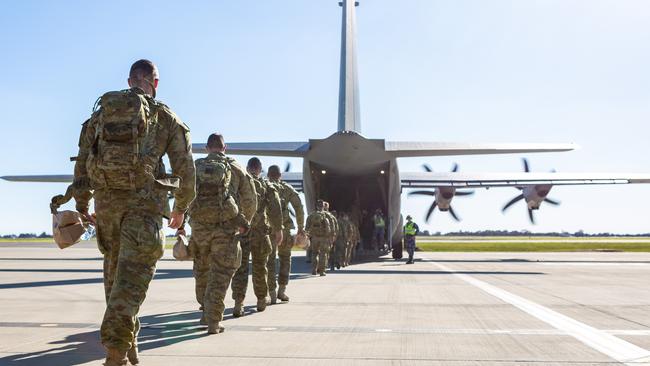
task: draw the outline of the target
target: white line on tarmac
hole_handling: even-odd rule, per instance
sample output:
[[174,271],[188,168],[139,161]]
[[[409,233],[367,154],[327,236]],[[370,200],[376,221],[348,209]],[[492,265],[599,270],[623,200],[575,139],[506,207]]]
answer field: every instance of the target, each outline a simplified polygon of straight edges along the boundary
[[583,343],[613,359],[628,365],[638,365],[650,361],[650,351],[637,346],[598,329],[592,327],[538,304],[492,285],[456,271],[440,263],[430,262],[440,269],[451,273],[458,278],[516,307],[534,317],[572,336]]
[[592,263],[586,262],[549,262],[547,263],[543,262],[539,262],[539,264],[550,266],[642,266],[640,267],[646,266],[650,266],[650,263],[636,263],[614,262],[590,262]]

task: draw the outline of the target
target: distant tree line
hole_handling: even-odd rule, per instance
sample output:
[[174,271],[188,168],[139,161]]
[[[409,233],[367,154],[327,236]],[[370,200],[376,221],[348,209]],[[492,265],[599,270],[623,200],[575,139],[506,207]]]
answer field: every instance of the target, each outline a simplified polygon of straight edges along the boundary
[[525,230],[519,231],[497,230],[467,231],[462,231],[443,233],[439,232],[431,233],[427,230],[425,230],[419,235],[428,236],[494,236],[505,237],[509,236],[516,237],[592,237],[645,237],[650,236],[650,233],[632,234],[620,234],[604,232],[605,233],[586,233],[582,230],[571,233],[572,232],[532,232]]
[[24,239],[45,238],[52,238],[52,235],[45,233],[47,232],[42,232],[41,234],[29,233],[13,234],[3,235],[2,238],[5,239]]

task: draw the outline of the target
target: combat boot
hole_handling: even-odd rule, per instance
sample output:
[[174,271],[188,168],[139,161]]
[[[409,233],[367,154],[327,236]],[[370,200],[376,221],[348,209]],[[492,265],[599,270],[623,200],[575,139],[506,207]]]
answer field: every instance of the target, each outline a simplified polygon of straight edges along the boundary
[[133,344],[131,349],[127,352],[127,358],[131,365],[139,365],[138,348],[137,344]]
[[225,328],[218,323],[220,322],[211,322],[208,326],[207,333],[210,334],[216,334],[223,333],[225,330]]
[[123,366],[127,365],[126,351],[122,351],[112,348],[107,348],[107,354],[104,366]]
[[326,276],[326,273],[324,272],[320,272],[319,275],[322,276]]
[[233,317],[237,318],[242,316],[244,315],[243,302],[244,301],[236,301],[233,310]]
[[203,312],[201,317],[199,321],[199,324],[203,326],[209,325],[208,324],[205,312]]
[[[277,295],[276,290],[269,290],[270,301],[270,305],[271,303],[273,305],[277,303]],[[259,305],[259,302],[258,303]]]
[[282,301],[288,302],[290,299],[286,294],[286,285],[279,285],[279,288],[277,298],[281,300]]
[[[269,306],[270,301],[267,297],[263,297],[265,298],[259,298],[257,301],[257,311],[259,312],[263,312],[266,308],[268,304]],[[276,297],[276,301],[277,303],[277,299]]]
[[312,275],[316,275],[317,273],[318,272],[314,269],[313,271],[312,269]]

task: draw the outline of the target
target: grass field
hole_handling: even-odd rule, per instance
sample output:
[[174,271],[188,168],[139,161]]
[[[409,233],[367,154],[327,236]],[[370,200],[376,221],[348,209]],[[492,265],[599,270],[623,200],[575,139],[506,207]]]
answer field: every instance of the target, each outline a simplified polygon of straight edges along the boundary
[[[417,246],[420,250],[428,252],[540,252],[605,251],[650,252],[650,237],[581,237],[577,238],[571,237],[417,237]],[[23,243],[27,246],[31,243],[54,243],[50,238],[40,239],[0,239],[0,243]],[[170,250],[175,242],[175,238],[167,238],[165,247]],[[295,252],[303,249],[294,248]]]

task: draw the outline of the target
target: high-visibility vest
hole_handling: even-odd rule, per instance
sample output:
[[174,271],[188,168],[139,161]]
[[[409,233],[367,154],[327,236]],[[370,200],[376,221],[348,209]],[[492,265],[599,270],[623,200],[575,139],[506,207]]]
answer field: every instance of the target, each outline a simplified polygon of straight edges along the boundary
[[379,215],[375,215],[374,221],[375,227],[384,227],[385,225],[384,219]]
[[410,222],[405,225],[404,230],[405,235],[409,235],[414,236],[417,234],[417,229],[416,231],[415,223],[411,222]]

